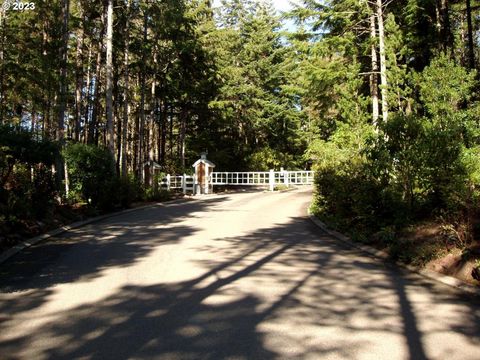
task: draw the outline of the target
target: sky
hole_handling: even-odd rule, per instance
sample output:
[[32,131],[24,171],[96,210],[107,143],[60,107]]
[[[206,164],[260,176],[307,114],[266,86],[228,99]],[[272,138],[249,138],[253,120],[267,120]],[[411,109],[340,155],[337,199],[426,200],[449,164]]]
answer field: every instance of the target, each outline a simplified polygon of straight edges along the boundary
[[291,9],[290,2],[289,0],[274,0],[273,3],[276,9],[280,11],[285,11]]
[[[279,12],[288,10],[291,8],[290,3],[292,1],[288,0],[272,0],[272,2],[274,6]],[[213,3],[214,6],[216,6],[220,5],[220,0],[214,0]]]
[[[298,0],[272,0],[272,2],[275,8],[279,13],[290,10],[292,8],[290,4],[293,2],[294,3],[298,3]],[[285,21],[284,19],[284,29],[290,31],[294,31],[296,27],[295,26],[292,21]],[[221,0],[213,0],[213,5],[214,7],[222,5],[221,4]]]

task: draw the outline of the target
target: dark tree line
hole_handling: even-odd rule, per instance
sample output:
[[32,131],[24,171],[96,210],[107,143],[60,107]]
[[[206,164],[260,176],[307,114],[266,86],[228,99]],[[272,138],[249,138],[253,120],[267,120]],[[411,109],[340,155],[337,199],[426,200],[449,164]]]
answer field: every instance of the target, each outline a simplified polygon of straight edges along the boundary
[[[145,164],[158,163],[163,173],[192,172],[191,165],[203,150],[223,170],[265,170],[276,167],[304,168],[306,119],[300,110],[298,95],[290,89],[293,48],[289,47],[282,34],[280,17],[269,3],[254,1],[224,1],[216,9],[209,0],[108,0],[100,1],[78,0],[38,1],[33,10],[15,11],[11,9],[0,12],[0,125],[5,133],[0,150],[2,181],[0,212],[5,219],[29,217],[32,209],[18,209],[15,204],[28,202],[36,191],[35,182],[40,175],[52,186],[47,189],[39,188],[51,201],[44,204],[81,201],[105,205],[123,202],[117,195],[120,191],[129,194],[132,187],[144,193],[152,183],[143,185]],[[33,151],[37,143],[49,143],[55,150],[32,162],[18,156],[17,146],[28,146],[27,151]],[[28,140],[21,144],[14,141],[15,134]],[[92,191],[93,178],[101,191]],[[105,168],[110,162],[113,169]]]
[[314,159],[318,172],[316,206],[317,212],[332,223],[353,232],[362,239],[385,237],[388,245],[398,249],[400,242],[391,240],[409,224],[428,219],[440,222],[461,249],[468,252],[468,246],[475,244],[479,210],[480,141],[479,134],[480,117],[478,102],[479,34],[479,2],[446,0],[335,0],[320,2],[306,0],[291,13],[302,30],[292,36],[292,42],[301,55],[297,81],[302,92],[301,103],[311,122],[315,133],[307,151],[307,156]]
[[[144,164],[155,160],[165,173],[187,173],[200,152],[207,151],[219,170],[264,170],[281,167],[304,168],[313,163],[318,171],[319,209],[333,218],[365,229],[398,226],[415,219],[440,213],[471,228],[476,215],[480,172],[480,150],[478,96],[480,1],[474,0],[304,0],[284,17],[296,22],[297,30],[288,32],[282,28],[282,20],[270,2],[251,0],[223,0],[218,8],[206,0],[107,0],[98,2],[83,0],[38,1],[34,11],[2,11],[0,22],[0,121],[6,134],[28,134],[25,144],[52,142],[58,151],[44,152],[47,159],[24,160],[10,136],[5,136],[1,147],[3,213],[12,213],[13,191],[34,182],[40,173],[57,175],[53,193],[64,199],[67,188],[85,201],[92,197],[83,193],[81,179],[94,171],[89,165],[112,163],[112,169],[101,168],[95,179],[112,177],[141,183]],[[114,189],[118,184],[105,182],[104,187]]]

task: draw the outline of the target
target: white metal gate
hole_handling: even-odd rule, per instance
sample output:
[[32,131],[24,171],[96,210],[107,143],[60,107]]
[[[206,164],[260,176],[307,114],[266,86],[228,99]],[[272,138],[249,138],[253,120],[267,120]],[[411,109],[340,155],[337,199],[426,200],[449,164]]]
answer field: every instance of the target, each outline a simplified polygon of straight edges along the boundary
[[184,174],[185,175],[167,175],[162,179],[161,179],[159,184],[162,189],[170,191],[171,190],[176,190],[181,191],[185,194],[190,193],[194,194],[195,192],[196,176],[192,176]]
[[[288,187],[292,186],[307,185],[312,185],[314,181],[314,171],[275,171],[271,170],[267,172],[212,172],[209,177],[208,181],[211,186],[268,186],[272,192],[276,186],[281,185]],[[160,185],[163,189],[170,190],[181,190],[185,195],[189,192],[196,194],[198,182],[196,176],[180,175],[174,176],[168,175],[160,181]]]
[[314,178],[314,171],[274,171],[272,170],[268,172],[213,172],[209,180],[212,185],[252,185],[259,186],[264,185],[268,185],[271,191],[278,185],[283,185],[287,186],[296,185],[312,185]]

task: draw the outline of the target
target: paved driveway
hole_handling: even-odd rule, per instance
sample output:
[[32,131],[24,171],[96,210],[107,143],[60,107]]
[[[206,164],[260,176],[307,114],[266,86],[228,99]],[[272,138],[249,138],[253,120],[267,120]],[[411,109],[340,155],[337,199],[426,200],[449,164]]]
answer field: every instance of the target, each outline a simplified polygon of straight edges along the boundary
[[27,250],[0,267],[0,359],[395,359],[480,359],[480,305],[478,300],[462,296],[446,286],[434,284],[417,276],[399,271],[331,239],[309,222],[305,212],[312,193],[307,189],[282,193],[244,193],[208,196],[196,201],[187,201],[153,207],[122,215],[72,231],[65,235]]

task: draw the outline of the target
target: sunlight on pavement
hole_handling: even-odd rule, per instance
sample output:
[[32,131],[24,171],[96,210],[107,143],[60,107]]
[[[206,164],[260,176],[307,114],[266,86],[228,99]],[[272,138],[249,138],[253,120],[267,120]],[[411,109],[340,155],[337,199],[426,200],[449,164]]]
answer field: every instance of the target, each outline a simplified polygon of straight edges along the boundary
[[31,278],[15,278],[0,295],[2,314],[0,325],[0,349],[15,358],[46,359],[98,358],[215,359],[294,359],[420,359],[453,357],[457,359],[477,359],[480,347],[479,310],[473,303],[464,302],[453,293],[433,286],[411,275],[407,276],[314,230],[305,217],[305,210],[310,194],[307,190],[275,194],[235,194],[207,197],[201,201],[154,208],[78,230],[58,248],[47,244],[39,249],[52,252],[51,262],[40,265]]

